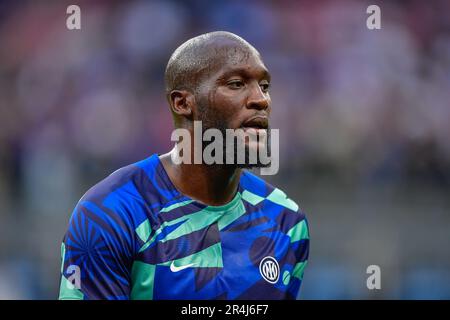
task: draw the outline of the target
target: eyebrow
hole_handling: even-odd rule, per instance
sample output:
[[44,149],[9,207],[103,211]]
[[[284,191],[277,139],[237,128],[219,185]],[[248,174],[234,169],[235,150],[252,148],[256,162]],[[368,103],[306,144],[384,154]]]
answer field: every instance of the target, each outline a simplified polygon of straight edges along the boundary
[[[230,77],[234,75],[239,75],[245,78],[249,78],[253,76],[249,73],[248,69],[244,68],[235,68],[224,72],[223,74],[219,76],[218,81],[223,80]],[[271,77],[271,76],[268,70],[264,68],[257,70],[258,75],[257,77],[261,79],[267,79],[270,83]]]

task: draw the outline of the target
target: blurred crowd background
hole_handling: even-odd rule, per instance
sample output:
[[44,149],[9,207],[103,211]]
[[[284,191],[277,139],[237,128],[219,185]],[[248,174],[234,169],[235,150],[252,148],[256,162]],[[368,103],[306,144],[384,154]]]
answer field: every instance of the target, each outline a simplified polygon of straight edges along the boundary
[[[172,123],[163,91],[163,72],[171,52],[188,38],[213,30],[227,30],[242,36],[259,50],[272,74],[273,128],[280,128],[280,173],[267,179],[287,192],[308,214],[311,231],[311,250],[300,299],[450,299],[450,1],[210,1],[206,0],[184,1],[0,1],[0,299],[54,299],[58,296],[60,264],[60,245],[74,205],[88,188],[120,167],[171,148],[170,136]],[[81,30],[66,30],[66,8],[70,3],[81,6]],[[367,30],[368,4],[378,4],[381,9],[381,30]],[[373,264],[381,267],[381,290],[368,290],[366,268]]]

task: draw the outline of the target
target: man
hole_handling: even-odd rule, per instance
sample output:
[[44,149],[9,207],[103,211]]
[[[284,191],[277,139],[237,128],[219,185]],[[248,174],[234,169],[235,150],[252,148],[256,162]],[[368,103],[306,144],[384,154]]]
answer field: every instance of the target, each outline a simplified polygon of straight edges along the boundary
[[[286,197],[284,193],[243,168],[252,166],[247,162],[243,164],[200,164],[179,162],[180,151],[176,148],[163,156],[155,154],[144,160],[118,170],[89,190],[78,203],[71,218],[62,246],[62,257],[60,299],[295,299],[298,294],[308,256],[309,244],[308,226],[305,217],[295,202]],[[221,132],[227,129],[239,129],[264,133],[268,130],[268,119],[271,109],[269,92],[270,76],[257,50],[241,38],[228,32],[213,32],[190,39],[174,52],[168,63],[165,76],[167,96],[176,127],[194,134],[194,121],[201,121],[202,130],[217,128]],[[245,153],[257,150],[265,146],[245,138]]]

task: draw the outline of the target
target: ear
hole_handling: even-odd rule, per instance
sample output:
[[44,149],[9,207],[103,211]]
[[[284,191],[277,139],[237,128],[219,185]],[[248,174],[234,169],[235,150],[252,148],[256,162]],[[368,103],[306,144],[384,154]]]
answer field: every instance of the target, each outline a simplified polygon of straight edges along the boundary
[[173,112],[178,115],[188,117],[192,115],[195,101],[194,95],[190,92],[186,90],[174,90],[170,92],[168,99],[169,98],[170,105]]

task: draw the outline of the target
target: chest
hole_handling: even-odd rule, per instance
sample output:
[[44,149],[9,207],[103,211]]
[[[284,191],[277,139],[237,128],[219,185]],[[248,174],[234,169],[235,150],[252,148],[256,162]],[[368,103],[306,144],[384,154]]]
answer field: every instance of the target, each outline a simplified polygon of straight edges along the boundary
[[228,225],[222,228],[220,220],[199,229],[187,222],[184,226],[186,233],[182,236],[157,243],[155,247],[155,253],[161,260],[155,267],[153,282],[153,299],[261,299],[283,298],[289,285],[283,278],[292,266],[292,255],[289,238],[278,230],[273,224],[263,219],[255,222],[254,219],[242,219],[241,223]]

